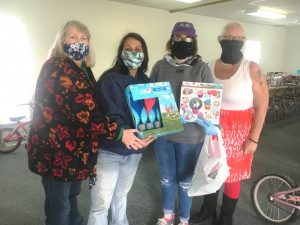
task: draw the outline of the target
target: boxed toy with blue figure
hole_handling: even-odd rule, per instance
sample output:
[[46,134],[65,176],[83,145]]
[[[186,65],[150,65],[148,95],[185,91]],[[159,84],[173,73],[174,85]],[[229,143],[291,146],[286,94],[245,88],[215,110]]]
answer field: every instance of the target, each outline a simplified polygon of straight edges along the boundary
[[138,136],[141,138],[145,138],[151,136],[157,137],[166,135],[177,132],[182,131],[183,129],[181,122],[179,111],[176,104],[172,91],[171,87],[169,82],[158,82],[156,83],[151,83],[130,85],[126,88],[125,92],[128,104],[132,115],[133,121],[135,128],[139,130]]
[[183,81],[181,89],[180,109],[180,113],[186,122],[193,122],[198,119],[205,119],[216,125],[219,125],[220,112],[221,106],[222,93],[223,85],[218,83],[211,83],[191,82]]

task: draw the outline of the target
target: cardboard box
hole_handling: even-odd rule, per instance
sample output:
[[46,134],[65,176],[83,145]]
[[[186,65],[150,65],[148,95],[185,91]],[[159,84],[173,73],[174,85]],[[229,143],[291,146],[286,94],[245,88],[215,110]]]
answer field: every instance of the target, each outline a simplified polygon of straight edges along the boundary
[[179,111],[176,104],[172,91],[171,87],[169,82],[156,82],[158,83],[153,83],[130,85],[126,88],[125,92],[127,100],[132,116],[135,127],[137,129],[140,131],[138,135],[141,138],[145,138],[149,136],[154,136],[158,137],[181,131],[183,130],[180,117]]
[[223,85],[215,83],[209,83],[189,82],[183,81],[181,89],[180,110],[180,114],[184,117],[187,122],[193,122],[197,119],[201,119],[203,118],[210,121],[215,125],[219,125],[220,111],[222,95],[222,91]]

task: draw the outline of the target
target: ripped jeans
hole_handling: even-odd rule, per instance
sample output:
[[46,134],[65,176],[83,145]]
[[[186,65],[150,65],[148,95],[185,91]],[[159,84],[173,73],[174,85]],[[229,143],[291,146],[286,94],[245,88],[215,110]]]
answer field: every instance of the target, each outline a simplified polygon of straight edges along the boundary
[[[97,164],[97,181],[91,192],[91,203],[90,212],[88,220],[88,225],[128,225],[127,214],[126,216],[127,200],[127,195],[133,183],[142,154],[131,154],[127,156],[119,155],[115,153],[101,149],[98,153]],[[108,224],[108,212],[111,208],[111,220]]]
[[193,175],[196,163],[203,144],[204,143],[196,144],[186,144],[169,141],[162,138],[157,138],[154,143],[154,147],[156,159],[157,159],[160,171],[160,180],[162,192],[163,208],[165,214],[173,214],[174,212],[176,196],[178,190],[179,210],[179,220],[187,222],[190,216],[190,211],[192,203],[192,198],[188,196],[187,191],[191,184],[191,180]]

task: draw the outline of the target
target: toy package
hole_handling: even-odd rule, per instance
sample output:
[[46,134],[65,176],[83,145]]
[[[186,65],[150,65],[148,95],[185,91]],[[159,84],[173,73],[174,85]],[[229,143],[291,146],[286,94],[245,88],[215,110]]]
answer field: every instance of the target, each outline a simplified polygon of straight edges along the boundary
[[139,130],[138,137],[143,138],[150,136],[155,136],[157,137],[170,134],[176,132],[183,130],[178,109],[173,95],[171,87],[169,82],[156,82],[158,83],[153,83],[130,85],[125,90],[127,100],[132,116],[135,128]]
[[181,89],[180,109],[180,113],[187,122],[193,122],[197,119],[205,119],[210,121],[217,126],[219,123],[221,102],[222,96],[222,90],[223,84],[211,83],[189,82],[183,81]]

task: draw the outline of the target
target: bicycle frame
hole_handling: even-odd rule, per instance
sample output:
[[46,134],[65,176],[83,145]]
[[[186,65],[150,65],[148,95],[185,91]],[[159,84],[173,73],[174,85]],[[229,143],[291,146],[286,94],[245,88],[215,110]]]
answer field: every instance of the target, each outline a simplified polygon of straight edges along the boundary
[[[17,126],[8,134],[4,138],[4,140],[9,141],[17,140],[20,136],[23,139],[27,139],[29,134],[28,131],[28,126],[31,122],[32,121],[20,122],[21,121],[17,122]],[[19,136],[16,133],[16,131],[21,131]]]
[[[292,207],[297,209],[300,210],[300,205],[297,205],[297,203],[300,203],[300,196],[294,196],[288,195],[288,194],[300,191],[300,187],[299,187],[286,191],[278,192],[273,194],[270,196],[270,200],[276,202]],[[289,201],[293,201],[297,202],[295,204],[288,202]]]

